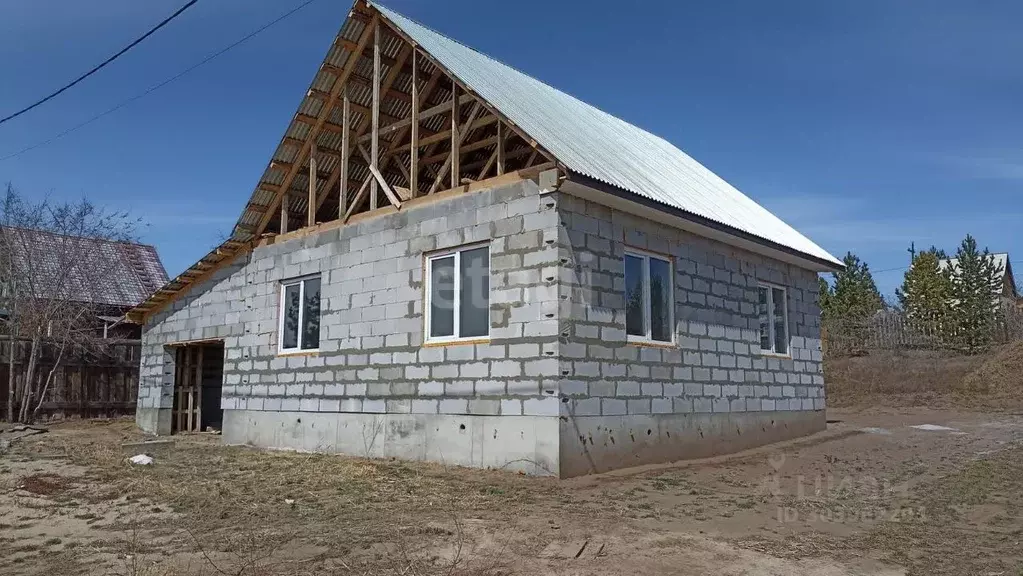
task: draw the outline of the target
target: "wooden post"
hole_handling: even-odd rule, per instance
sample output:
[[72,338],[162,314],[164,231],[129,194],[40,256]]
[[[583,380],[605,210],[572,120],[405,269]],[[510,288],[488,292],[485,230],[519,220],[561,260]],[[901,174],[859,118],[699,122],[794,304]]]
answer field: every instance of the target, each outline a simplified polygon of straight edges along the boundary
[[286,192],[281,200],[281,223],[280,230],[281,234],[286,233],[288,228],[288,196]]
[[[371,133],[371,167],[378,167],[379,151],[379,119],[381,62],[380,43],[380,26],[379,21],[375,21],[374,36],[372,94]],[[376,181],[372,180],[370,184],[370,209],[375,210],[378,206],[378,186]]]
[[451,126],[451,188],[458,186],[460,180],[459,151],[460,145],[459,130],[458,125],[460,120],[458,94],[458,87],[456,83],[452,81],[452,103]]
[[419,110],[419,103],[417,81],[417,50],[413,47],[412,62],[412,97],[411,123],[410,156],[410,167],[409,171],[410,181],[410,194],[413,199],[418,195],[418,156],[419,122],[418,116]]
[[316,200],[317,182],[317,161],[316,157],[317,151],[316,136],[314,135],[312,140],[309,161],[309,183],[308,198],[307,221],[307,226],[310,227],[315,224]]
[[503,128],[503,123],[499,120],[497,123],[497,175],[499,176],[504,174],[505,168],[505,148]]
[[177,401],[176,405],[177,411],[177,432],[181,432],[184,425],[184,410],[185,406],[184,397],[184,391],[186,367],[187,358],[185,348],[177,348],[175,353],[176,359],[176,367],[174,384]]
[[197,377],[196,396],[197,394],[195,429],[197,431],[201,431],[202,423],[202,400],[203,378],[204,347],[200,346],[198,350]]
[[346,212],[348,171],[348,166],[350,150],[349,147],[349,138],[350,124],[349,120],[350,112],[350,103],[346,88],[343,101],[342,138],[342,146],[340,162],[340,179],[339,218],[343,218]]

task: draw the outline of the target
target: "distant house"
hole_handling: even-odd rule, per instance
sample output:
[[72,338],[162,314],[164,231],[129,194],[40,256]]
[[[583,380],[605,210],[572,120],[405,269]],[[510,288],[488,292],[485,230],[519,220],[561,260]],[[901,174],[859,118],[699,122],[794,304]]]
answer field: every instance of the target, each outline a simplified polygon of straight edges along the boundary
[[[125,314],[147,298],[168,281],[168,276],[154,247],[147,245],[59,235],[50,232],[20,228],[6,228],[1,232],[12,236],[8,244],[15,250],[15,258],[32,261],[23,265],[32,267],[35,279],[59,278],[72,274],[67,280],[67,288],[72,295],[71,300],[91,305],[97,331],[109,338],[140,338],[142,327],[125,322]],[[95,273],[76,274],[76,267],[61,262],[62,254],[86,254],[104,269]],[[77,248],[67,249],[69,243],[75,244]],[[45,291],[46,287],[38,287],[39,291]]]
[[566,477],[641,464],[724,453],[824,430],[826,424],[817,273],[842,269],[840,261],[667,141],[600,110],[376,3],[357,2],[340,29],[227,241],[137,307],[131,315],[145,325],[137,420],[143,430],[163,434],[221,424],[225,443],[435,461]]
[[[1021,297],[1016,284],[1011,264],[1011,259],[1008,253],[995,253],[990,255],[992,260],[996,266],[1000,267],[1003,272],[1001,285],[1001,289],[997,296],[1001,298],[1004,303],[1023,308],[1023,297]],[[943,270],[949,268],[955,269],[958,265],[958,259],[952,258],[950,259],[944,259],[939,261],[939,268]]]

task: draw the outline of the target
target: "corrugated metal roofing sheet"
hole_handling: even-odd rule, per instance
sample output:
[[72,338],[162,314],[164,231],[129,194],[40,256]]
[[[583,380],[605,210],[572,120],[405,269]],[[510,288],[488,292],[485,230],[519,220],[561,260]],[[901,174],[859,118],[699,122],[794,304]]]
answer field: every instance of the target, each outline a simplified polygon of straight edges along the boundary
[[[1004,272],[1008,270],[1009,260],[1008,253],[991,253],[990,257],[996,267],[1000,267]],[[950,266],[954,269],[958,267],[959,258],[951,258],[939,260],[939,268],[943,270]]]
[[573,171],[583,175],[781,245],[822,260],[840,265],[837,259],[673,145],[665,140],[598,109],[411,20],[378,3],[370,2],[390,21],[404,32],[472,90],[491,104]]
[[10,243],[17,259],[27,266],[29,262],[34,270],[37,296],[41,298],[54,297],[59,294],[80,302],[126,308],[138,305],[169,280],[166,272],[153,246],[93,238],[75,237],[55,234],[47,231],[8,227],[3,232],[11,236]]

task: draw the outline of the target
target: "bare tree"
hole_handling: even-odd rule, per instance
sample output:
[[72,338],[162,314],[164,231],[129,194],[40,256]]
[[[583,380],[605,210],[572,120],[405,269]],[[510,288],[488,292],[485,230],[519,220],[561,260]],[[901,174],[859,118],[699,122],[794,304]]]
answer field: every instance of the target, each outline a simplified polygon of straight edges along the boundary
[[[104,210],[84,199],[76,202],[55,202],[47,198],[37,201],[24,198],[9,184],[0,206],[0,260],[3,277],[12,368],[16,341],[27,341],[30,348],[22,385],[17,387],[12,369],[8,400],[8,420],[29,421],[37,415],[62,362],[71,353],[83,354],[93,349],[98,338],[97,315],[105,313],[104,287],[123,265],[119,243],[134,241],[139,222],[125,212]],[[44,349],[54,354],[53,364],[44,377],[38,370]]]

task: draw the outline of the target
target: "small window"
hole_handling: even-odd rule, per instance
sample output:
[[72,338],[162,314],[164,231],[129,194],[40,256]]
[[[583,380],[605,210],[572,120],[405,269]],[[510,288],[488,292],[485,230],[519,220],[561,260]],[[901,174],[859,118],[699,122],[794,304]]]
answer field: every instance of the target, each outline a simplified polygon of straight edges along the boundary
[[490,279],[489,245],[459,248],[460,249],[428,256],[426,269],[427,277],[426,328],[428,341],[449,341],[471,338],[489,337],[490,319],[489,303]]
[[674,341],[672,264],[668,259],[638,252],[628,251],[625,256],[626,333],[629,340],[662,342],[669,343]]
[[303,279],[284,281],[281,291],[279,344],[280,352],[315,351],[319,348],[320,324],[320,286],[321,282],[319,276]]
[[759,292],[760,349],[764,352],[783,354],[788,354],[788,334],[786,290],[782,287],[760,284]]

